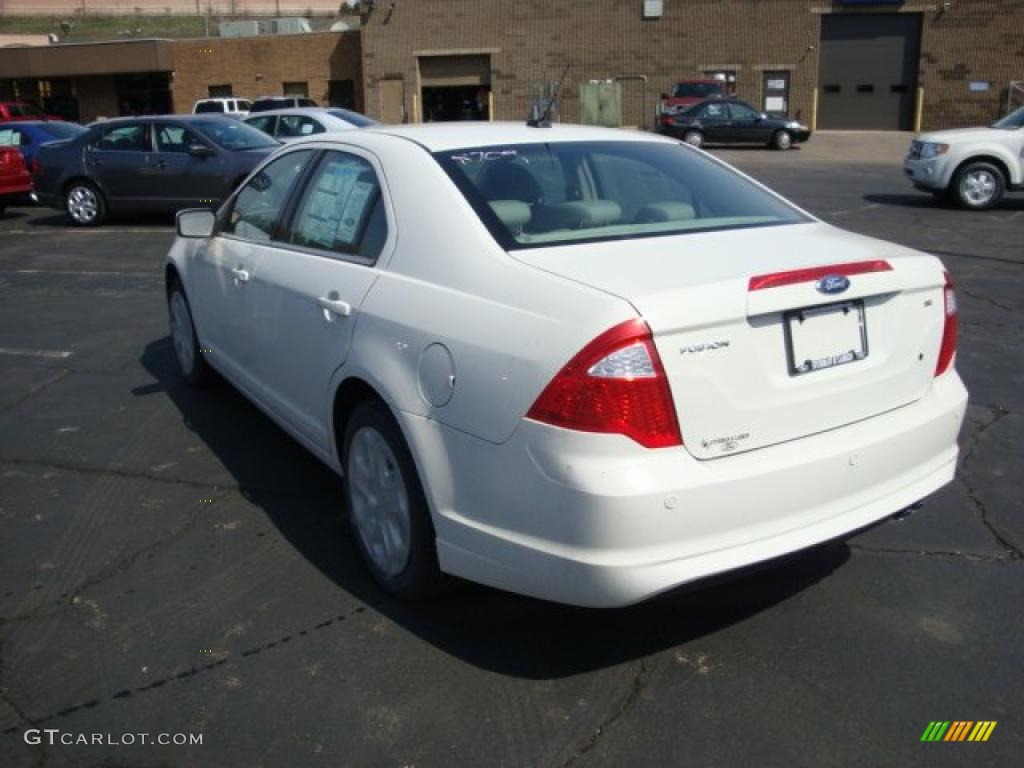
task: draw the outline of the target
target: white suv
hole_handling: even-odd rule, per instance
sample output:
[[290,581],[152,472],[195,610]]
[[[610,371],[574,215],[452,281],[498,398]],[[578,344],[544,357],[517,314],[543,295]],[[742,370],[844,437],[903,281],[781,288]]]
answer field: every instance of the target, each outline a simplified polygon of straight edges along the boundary
[[1024,189],[1024,106],[988,127],[943,131],[925,134],[913,141],[904,165],[905,172],[917,188],[931,192],[940,199],[953,199],[965,208],[980,210],[995,206],[1006,191]]
[[251,108],[251,103],[248,99],[240,98],[209,98],[197,101],[194,106],[193,111],[194,114],[205,113],[212,113],[223,114],[240,118],[248,115]]

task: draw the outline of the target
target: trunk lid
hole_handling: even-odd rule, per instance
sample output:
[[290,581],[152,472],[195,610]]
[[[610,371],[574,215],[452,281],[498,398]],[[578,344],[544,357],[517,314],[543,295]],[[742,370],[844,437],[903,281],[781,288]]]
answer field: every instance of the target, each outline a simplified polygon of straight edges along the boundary
[[[933,378],[943,332],[943,269],[936,257],[816,223],[520,250],[511,255],[535,267],[591,286],[629,301],[649,325],[669,380],[686,449],[698,459],[710,459],[743,452],[835,428],[909,404],[926,394]],[[823,275],[849,274],[848,287],[836,294],[820,293],[816,284]]]

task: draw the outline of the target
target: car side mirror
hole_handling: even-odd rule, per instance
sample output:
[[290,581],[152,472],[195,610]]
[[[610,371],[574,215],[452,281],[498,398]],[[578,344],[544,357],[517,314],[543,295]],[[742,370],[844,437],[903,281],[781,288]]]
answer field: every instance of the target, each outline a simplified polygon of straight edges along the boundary
[[191,157],[204,158],[212,157],[215,153],[211,148],[199,142],[190,144],[187,148],[187,152]]
[[206,238],[211,236],[215,227],[216,217],[213,211],[206,209],[187,209],[178,212],[176,216],[176,225],[178,236],[186,238]]
[[768,119],[768,115],[765,113],[761,113],[758,117],[757,119],[760,120]]

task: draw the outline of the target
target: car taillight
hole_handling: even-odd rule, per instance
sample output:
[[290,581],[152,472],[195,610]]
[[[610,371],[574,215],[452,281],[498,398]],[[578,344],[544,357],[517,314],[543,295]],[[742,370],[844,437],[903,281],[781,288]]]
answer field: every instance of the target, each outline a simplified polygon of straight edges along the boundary
[[947,371],[953,360],[956,350],[958,330],[958,314],[954,286],[948,274],[944,272],[943,304],[944,316],[943,335],[935,372],[935,376],[939,376]]
[[656,448],[682,445],[682,439],[667,378],[648,326],[643,320],[634,319],[611,328],[592,341],[567,363],[542,392],[527,414],[527,418],[567,429],[589,432],[622,434],[649,448]]
[[663,114],[661,117],[661,123],[666,126],[672,126],[674,123],[674,115],[670,114]]

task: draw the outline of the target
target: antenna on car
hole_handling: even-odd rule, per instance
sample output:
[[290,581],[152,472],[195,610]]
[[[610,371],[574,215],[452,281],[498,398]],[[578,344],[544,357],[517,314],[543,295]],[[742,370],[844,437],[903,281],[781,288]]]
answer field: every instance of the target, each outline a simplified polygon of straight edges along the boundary
[[566,64],[560,79],[555,88],[542,115],[536,118],[532,118],[527,121],[527,126],[534,127],[551,128],[550,115],[553,107],[569,69],[570,65]]

